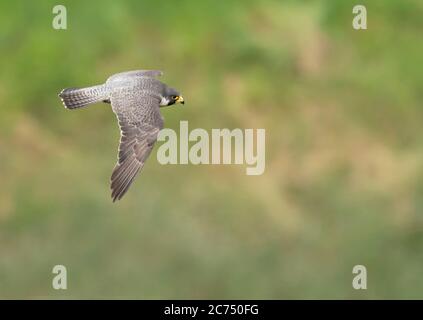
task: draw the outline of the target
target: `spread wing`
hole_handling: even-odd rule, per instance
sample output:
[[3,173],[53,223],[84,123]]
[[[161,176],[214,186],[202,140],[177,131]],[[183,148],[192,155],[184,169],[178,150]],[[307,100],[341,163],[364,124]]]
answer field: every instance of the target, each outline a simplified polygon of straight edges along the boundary
[[124,73],[127,76],[145,77],[149,77],[154,78],[159,77],[163,75],[163,72],[159,70],[134,70],[136,71],[131,71]]
[[142,95],[123,95],[112,97],[111,102],[113,110],[116,113],[121,131],[121,136],[118,155],[118,160],[111,177],[111,185],[113,202],[122,198],[127,191],[137,174],[144,164],[150,154],[157,139],[157,135],[163,127],[163,119],[160,114],[159,109],[159,100],[156,96]]
[[163,72],[159,70],[136,70],[132,71],[128,71],[115,74],[108,78],[107,82],[120,81],[127,81],[128,79],[139,78],[141,77],[146,78],[155,78],[159,77],[163,75]]

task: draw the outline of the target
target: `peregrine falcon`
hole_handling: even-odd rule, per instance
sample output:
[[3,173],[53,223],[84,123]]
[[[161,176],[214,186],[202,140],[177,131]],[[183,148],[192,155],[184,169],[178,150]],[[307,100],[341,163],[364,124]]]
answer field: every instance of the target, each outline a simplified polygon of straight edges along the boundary
[[66,109],[75,109],[99,102],[110,103],[113,111],[117,117],[121,133],[118,155],[118,159],[111,177],[112,201],[120,200],[127,191],[135,177],[144,164],[152,150],[158,134],[163,127],[163,119],[158,108],[179,103],[184,104],[184,100],[179,92],[156,79],[164,73],[157,70],[137,70],[115,74],[108,78],[104,84],[81,88],[67,88],[62,90],[59,95]]

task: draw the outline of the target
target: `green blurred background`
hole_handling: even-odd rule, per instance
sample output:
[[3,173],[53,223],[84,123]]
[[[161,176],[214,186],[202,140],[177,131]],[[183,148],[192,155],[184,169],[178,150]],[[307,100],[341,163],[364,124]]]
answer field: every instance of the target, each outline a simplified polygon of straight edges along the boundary
[[[0,298],[248,298],[271,299],[294,298],[423,298],[423,111],[421,103],[423,96],[423,4],[422,0],[300,1],[19,1],[0,1]],[[64,109],[56,95],[63,87],[101,84],[110,74],[131,69],[164,69],[163,81],[181,90],[186,100],[185,107],[164,108],[165,126],[179,131],[179,120],[188,120],[191,128],[266,128],[266,172],[260,176],[247,176],[243,165],[160,165],[156,159],[157,145],[144,169],[122,201],[112,204],[108,182],[116,157],[119,133],[115,117],[107,105],[99,104],[73,112]],[[59,263],[68,267],[68,291],[52,290],[52,268]],[[368,267],[368,290],[355,291],[352,287],[352,268],[359,263]],[[368,31],[357,31],[352,28],[352,7],[357,4],[367,5]],[[68,30],[52,29],[52,7],[58,3],[67,6]]]

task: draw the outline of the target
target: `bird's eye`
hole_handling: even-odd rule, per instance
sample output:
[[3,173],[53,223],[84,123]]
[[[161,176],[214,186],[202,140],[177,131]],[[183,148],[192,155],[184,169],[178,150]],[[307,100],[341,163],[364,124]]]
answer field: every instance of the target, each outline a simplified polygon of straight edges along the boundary
[[175,100],[177,99],[177,96],[175,95],[171,97]]

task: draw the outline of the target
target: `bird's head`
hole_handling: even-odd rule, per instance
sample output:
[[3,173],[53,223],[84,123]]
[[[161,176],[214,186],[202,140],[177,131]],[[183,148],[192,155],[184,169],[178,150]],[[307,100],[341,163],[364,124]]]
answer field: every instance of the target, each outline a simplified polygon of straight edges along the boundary
[[167,87],[169,88],[166,88],[165,95],[164,95],[160,104],[162,105],[160,106],[168,106],[178,103],[184,104],[184,99],[176,89]]

